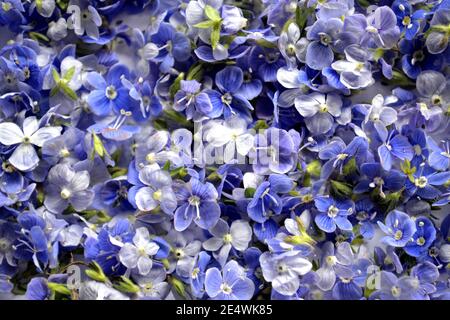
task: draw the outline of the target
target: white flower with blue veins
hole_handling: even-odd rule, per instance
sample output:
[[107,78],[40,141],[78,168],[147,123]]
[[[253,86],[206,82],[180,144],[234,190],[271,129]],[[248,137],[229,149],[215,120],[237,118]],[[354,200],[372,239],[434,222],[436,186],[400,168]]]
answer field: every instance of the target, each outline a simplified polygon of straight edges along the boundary
[[8,160],[14,167],[21,171],[29,171],[37,167],[40,160],[37,154],[34,146],[41,147],[47,141],[60,135],[62,128],[49,126],[39,128],[39,123],[35,116],[24,119],[22,129],[16,124],[11,122],[6,122],[0,123],[0,143],[6,146],[18,145]]
[[125,243],[120,250],[119,255],[120,262],[128,268],[131,269],[137,268],[140,275],[147,275],[151,271],[153,264],[151,257],[155,255],[159,251],[159,246],[155,242],[151,241],[149,232],[147,228],[141,227],[136,230],[136,233],[133,238],[132,243]]

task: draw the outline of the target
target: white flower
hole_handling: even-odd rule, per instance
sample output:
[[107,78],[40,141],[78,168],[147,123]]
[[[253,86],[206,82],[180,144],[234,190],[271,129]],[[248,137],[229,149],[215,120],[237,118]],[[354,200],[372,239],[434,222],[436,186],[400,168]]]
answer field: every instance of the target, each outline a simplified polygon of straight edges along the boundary
[[159,249],[158,245],[150,240],[150,235],[147,228],[141,227],[136,230],[136,234],[133,238],[133,243],[124,243],[119,253],[119,258],[122,264],[131,269],[138,267],[139,274],[144,275],[148,274],[150,272],[153,263],[150,257],[156,254]]
[[23,131],[17,124],[10,122],[6,122],[0,123],[0,143],[7,146],[19,144],[10,157],[9,162],[16,168],[22,171],[28,171],[33,169],[39,164],[39,158],[35,150],[33,145],[40,147],[48,140],[60,135],[62,128],[60,127],[45,127],[39,128],[38,120],[34,116],[26,118],[23,122]]
[[247,123],[244,119],[234,116],[222,122],[212,122],[208,130],[205,135],[205,140],[213,146],[216,147],[221,147],[225,146],[223,154],[225,163],[229,163],[230,161],[235,159],[235,149],[239,155],[244,156],[248,154],[254,143],[254,137],[247,129]]

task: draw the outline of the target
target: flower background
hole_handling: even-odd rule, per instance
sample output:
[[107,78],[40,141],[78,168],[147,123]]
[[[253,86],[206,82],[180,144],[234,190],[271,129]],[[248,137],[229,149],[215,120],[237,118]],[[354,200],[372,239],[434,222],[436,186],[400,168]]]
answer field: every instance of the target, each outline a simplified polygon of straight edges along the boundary
[[[415,300],[450,299],[450,83],[449,72],[450,0],[301,0],[39,0],[33,1],[1,0],[0,7],[0,299],[258,299],[309,300],[410,299]],[[199,145],[208,147],[214,162],[195,147]]]

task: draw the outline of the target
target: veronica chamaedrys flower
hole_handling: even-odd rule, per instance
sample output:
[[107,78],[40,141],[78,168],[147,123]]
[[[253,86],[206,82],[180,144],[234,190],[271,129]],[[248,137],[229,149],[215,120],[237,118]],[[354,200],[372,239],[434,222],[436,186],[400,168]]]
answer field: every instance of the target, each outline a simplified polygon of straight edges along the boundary
[[159,251],[159,246],[155,242],[151,241],[150,235],[148,229],[145,227],[141,227],[136,230],[136,234],[133,236],[132,243],[124,243],[119,252],[119,256],[120,262],[130,269],[138,268],[137,269],[140,275],[147,275],[151,271],[153,263],[151,257],[155,255]]
[[449,41],[449,35],[450,15],[450,8],[442,8],[444,9],[437,10],[433,16],[430,22],[430,33],[426,37],[426,46],[429,52],[433,54],[439,54],[443,52],[447,49]]
[[223,267],[222,272],[216,267],[211,268],[206,271],[205,280],[205,290],[209,297],[216,300],[250,300],[254,293],[255,287],[253,281],[247,278],[244,270],[235,260],[230,261]]
[[217,202],[218,194],[214,186],[210,182],[203,183],[192,177],[191,180],[183,186],[177,188],[176,192],[180,207],[175,211],[174,220],[174,226],[177,231],[182,231],[188,228],[193,220],[201,229],[210,229],[216,224],[220,216],[221,210]]
[[307,47],[306,58],[306,64],[310,67],[317,70],[321,70],[331,65],[334,59],[333,47],[339,33],[343,25],[342,19],[332,18],[333,19],[322,20],[318,20],[310,27],[309,27],[306,35],[307,39],[311,41]]
[[252,236],[252,229],[247,221],[241,220],[234,220],[229,228],[228,223],[221,219],[219,219],[216,225],[208,231],[214,236],[203,242],[203,248],[208,251],[211,251],[218,262],[223,266],[227,260],[231,249],[233,248],[239,251],[243,251],[247,249]]
[[391,107],[384,105],[391,100],[387,98],[385,99],[381,94],[377,94],[372,100],[372,104],[370,105],[368,110],[364,121],[364,125],[367,125],[368,123],[373,124],[373,126],[382,140],[386,140],[388,135],[388,131],[386,127],[396,122],[397,120],[397,114],[396,110]]
[[223,110],[220,105],[213,105],[206,91],[201,91],[201,83],[195,80],[180,80],[180,90],[175,95],[174,100],[175,102],[173,107],[177,112],[185,111],[187,119],[192,119],[196,122],[199,122],[208,118],[217,118],[222,114]]
[[349,215],[353,214],[354,210],[354,203],[350,200],[345,200],[341,201],[335,200],[330,197],[319,197],[315,199],[315,205],[319,212],[315,217],[315,222],[318,227],[322,230],[328,233],[332,233],[336,230],[336,226],[343,230],[352,230],[352,225],[348,218]]
[[297,59],[301,62],[305,62],[306,58],[306,49],[309,42],[306,38],[301,38],[301,33],[297,23],[291,22],[288,27],[286,31],[282,32],[278,40],[278,46],[282,55],[286,60],[288,68],[292,69],[297,67]]
[[435,199],[440,196],[442,192],[439,187],[447,183],[450,179],[450,171],[436,172],[434,169],[427,165],[419,165],[419,166],[410,178],[406,182],[405,186],[406,188],[406,192],[410,197],[415,195],[421,197],[421,198],[430,200]]
[[98,28],[102,25],[102,20],[96,9],[90,5],[86,6],[78,0],[72,0],[70,4],[67,9],[67,12],[71,14],[67,20],[68,28],[73,29],[76,35],[82,36],[86,33],[87,36],[96,39],[100,36]]
[[384,225],[381,221],[378,221],[378,225],[380,228],[387,236],[383,237],[382,242],[390,246],[397,247],[404,247],[410,240],[416,231],[416,226],[413,220],[404,212],[397,210],[392,211],[386,216]]
[[135,158],[136,168],[140,170],[148,165],[158,168],[164,166],[167,161],[170,161],[171,165],[177,166],[181,165],[181,159],[179,155],[175,152],[167,148],[170,144],[170,136],[169,131],[159,130],[157,131],[153,131],[150,136],[146,139],[139,142],[136,149]]
[[358,183],[353,190],[357,194],[366,192],[370,190],[378,190],[378,194],[382,197],[386,196],[385,192],[390,191],[394,192],[400,190],[405,184],[406,176],[397,170],[383,170],[382,166],[378,163],[365,163],[361,165],[360,170],[361,174],[364,176]]
[[52,20],[49,24],[49,27],[47,31],[47,36],[51,39],[55,41],[59,41],[63,39],[67,36],[68,32],[67,31],[67,23],[65,19],[61,17],[56,22]]
[[159,67],[162,72],[168,72],[173,66],[176,61],[182,62],[188,60],[190,57],[191,46],[188,38],[182,32],[177,32],[171,24],[163,22],[159,27],[158,32],[151,36],[151,43],[156,44],[157,55],[150,60],[159,63]]
[[429,148],[432,150],[428,158],[428,162],[431,167],[437,170],[443,171],[447,170],[450,166],[450,141],[443,140],[439,145],[431,137],[427,141]]
[[313,135],[326,133],[332,128],[334,121],[334,117],[340,117],[342,106],[342,100],[338,95],[331,93],[327,95],[315,92],[308,95],[304,95],[300,96],[295,99],[295,107],[300,114],[305,118],[305,123],[308,129]]
[[437,291],[435,284],[439,277],[439,271],[438,267],[431,262],[425,261],[418,264],[411,269],[411,276],[410,283],[412,288],[410,294],[413,300],[430,300],[429,295]]
[[281,294],[290,296],[295,293],[298,289],[300,285],[300,280],[299,276],[302,276],[308,273],[312,268],[312,263],[302,256],[299,251],[290,251],[280,254],[276,254],[266,251],[259,258],[264,279],[272,284],[273,289],[274,289]]
[[50,211],[54,213],[62,213],[70,204],[75,210],[80,211],[85,210],[92,202],[94,195],[93,191],[89,190],[90,176],[88,171],[82,171],[76,172],[68,164],[58,164],[50,169],[48,176],[48,185],[44,202],[45,207]]
[[250,150],[253,146],[254,140],[254,136],[247,130],[248,124],[245,120],[237,116],[232,117],[223,121],[211,123],[211,126],[205,134],[205,140],[214,147],[224,147],[224,162],[228,163],[236,158],[236,151],[239,155],[243,156],[247,155]]
[[34,146],[43,147],[44,142],[60,135],[62,128],[49,126],[39,128],[39,123],[35,116],[23,119],[22,129],[21,130],[17,124],[10,122],[6,122],[0,123],[0,143],[7,146],[18,145],[8,160],[14,167],[21,171],[29,171],[35,168],[38,164],[40,160],[37,154]]
[[425,17],[426,11],[424,10],[417,10],[413,12],[412,5],[406,0],[397,0],[392,4],[392,8],[396,16],[397,20],[397,24],[402,32],[404,33],[406,39],[410,40],[414,38],[419,31],[421,19],[422,21]]
[[142,183],[146,185],[138,190],[135,195],[135,201],[139,210],[146,212],[153,210],[159,206],[164,213],[172,215],[177,206],[177,200],[172,188],[172,180],[169,173],[166,171],[160,170],[156,170],[150,166],[145,166],[139,173],[139,178]]
[[378,148],[378,154],[380,159],[380,163],[385,170],[390,170],[392,167],[395,159],[403,160],[407,160],[411,161],[414,155],[414,151],[413,147],[405,136],[396,133],[395,129],[388,134],[386,138],[383,142]]
[[247,19],[243,17],[243,14],[241,9],[235,6],[227,5],[223,5],[221,9],[222,25],[223,31],[227,34],[234,34],[236,33],[245,27],[247,23]]
[[271,174],[267,181],[262,182],[257,188],[253,196],[253,199],[248,203],[247,210],[249,217],[253,220],[259,223],[263,223],[270,218],[270,214],[280,214],[283,207],[282,198],[277,194],[282,193],[287,193],[293,188],[293,180],[283,174]]
[[275,127],[271,127],[256,135],[254,141],[254,146],[250,149],[249,156],[253,165],[253,169],[256,174],[264,174],[272,172],[282,174],[288,172],[294,167],[297,157],[296,152],[294,149],[294,140],[290,130],[289,132],[282,129],[279,129]]
[[227,119],[234,115],[237,115],[241,117],[249,118],[250,111],[254,109],[253,108],[249,101],[239,94],[239,90],[243,83],[244,77],[243,71],[239,67],[233,66],[228,66],[217,73],[215,77],[215,82],[219,90],[220,91],[209,89],[205,91],[208,95],[213,106],[213,110],[219,110],[223,111],[224,118]]
[[204,285],[207,267],[211,260],[211,256],[206,252],[201,250],[196,257],[191,271],[190,282],[191,287],[194,295],[199,298],[201,298],[205,295]]
[[140,290],[137,294],[140,298],[163,299],[166,297],[170,290],[169,284],[165,281],[167,276],[165,268],[161,265],[155,263],[147,275],[133,276],[133,279],[140,288]]
[[404,248],[405,252],[409,255],[415,257],[419,257],[425,254],[436,238],[436,230],[434,225],[431,220],[426,217],[421,216],[415,219],[416,231],[412,237],[410,242],[408,242]]
[[99,116],[106,116],[112,111],[119,113],[121,109],[127,109],[133,103],[133,99],[129,95],[129,89],[125,87],[121,81],[122,77],[128,78],[129,72],[127,68],[123,65],[117,64],[109,69],[105,79],[98,72],[89,72],[86,78],[87,82],[94,88],[87,97],[87,102],[93,113]]
[[372,48],[377,48],[381,47],[387,49],[392,48],[398,41],[400,34],[400,30],[397,24],[397,19],[392,9],[386,6],[382,6],[377,8],[372,14],[367,17],[366,23],[362,23],[363,30],[360,42],[362,46],[366,46]]
[[344,51],[346,60],[339,60],[332,63],[331,66],[340,76],[339,81],[346,87],[350,89],[360,89],[365,88],[371,85],[375,82],[372,76],[371,65],[369,61],[369,53],[364,49],[357,45],[349,45]]
[[427,105],[424,106],[425,108],[428,105],[436,106],[443,108],[445,113],[445,107],[450,101],[450,81],[448,81],[442,73],[435,71],[431,70],[427,70],[419,74],[416,81],[416,87],[421,97],[418,99],[424,101]]

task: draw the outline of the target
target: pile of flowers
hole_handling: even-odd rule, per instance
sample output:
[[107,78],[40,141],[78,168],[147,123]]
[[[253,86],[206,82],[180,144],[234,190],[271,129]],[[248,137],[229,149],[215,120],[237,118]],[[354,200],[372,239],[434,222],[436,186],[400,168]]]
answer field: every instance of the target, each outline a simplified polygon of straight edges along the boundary
[[450,0],[242,0],[38,0],[34,1],[2,0],[0,6],[0,299],[270,299],[450,299],[450,83],[449,72]]

